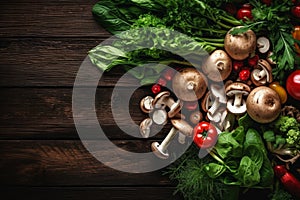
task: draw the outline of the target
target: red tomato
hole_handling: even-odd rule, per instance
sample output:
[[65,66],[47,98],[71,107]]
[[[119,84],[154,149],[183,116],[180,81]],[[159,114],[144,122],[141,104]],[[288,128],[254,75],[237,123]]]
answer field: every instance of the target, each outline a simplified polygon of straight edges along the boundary
[[286,87],[288,94],[292,97],[297,100],[300,100],[300,70],[296,70],[290,74],[287,79],[286,83]]
[[245,21],[245,20],[249,19],[249,20],[253,19],[252,12],[251,13],[251,8],[245,7],[247,8],[243,7],[241,8],[237,11],[236,17],[237,19],[241,19]]
[[291,11],[294,16],[298,18],[300,18],[300,5],[295,5],[297,6],[293,6]]
[[214,125],[210,124],[209,122],[203,121],[201,122],[199,122],[194,128],[194,135],[193,140],[196,145],[200,148],[209,148],[213,146],[216,142],[218,137],[218,133]]
[[154,84],[151,89],[154,95],[155,94],[156,94],[160,92],[161,90],[161,86],[158,84]]

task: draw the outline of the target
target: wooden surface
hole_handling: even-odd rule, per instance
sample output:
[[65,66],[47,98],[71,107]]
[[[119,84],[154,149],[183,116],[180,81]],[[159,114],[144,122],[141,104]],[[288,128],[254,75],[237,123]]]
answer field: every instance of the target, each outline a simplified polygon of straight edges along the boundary
[[[9,0],[0,2],[0,151],[0,192],[7,199],[139,199],[180,199],[180,196],[173,196],[174,186],[167,177],[162,175],[162,171],[139,174],[132,174],[118,171],[105,166],[90,154],[82,144],[76,131],[72,115],[72,89],[78,69],[85,58],[89,50],[110,36],[93,18],[90,10],[97,0]],[[97,100],[97,115],[103,129],[110,140],[119,147],[134,152],[147,152],[152,141],[138,139],[123,133],[113,121],[113,117],[110,111],[110,100],[113,87],[123,73],[123,70],[114,70],[110,73],[105,75],[100,81],[96,96]],[[142,88],[134,93],[133,105],[137,105],[140,98],[151,91]],[[132,118],[138,123],[145,116],[139,110],[131,107]],[[120,98],[126,94],[126,88],[137,83],[134,78],[123,83],[124,91],[119,94]],[[152,139],[158,140],[164,137],[162,132]]]
[[[92,17],[91,8],[98,0],[2,0],[0,4],[0,149],[0,193],[7,199],[81,199],[182,199],[179,195],[173,196],[175,185],[167,177],[162,175],[163,169],[158,171],[140,174],[133,174],[121,172],[105,166],[91,155],[84,147],[79,139],[72,117],[72,89],[78,69],[85,58],[89,50],[110,36]],[[97,116],[102,127],[109,139],[119,147],[129,151],[148,152],[152,141],[134,138],[123,133],[114,122],[110,109],[110,100],[113,87],[123,73],[123,70],[114,70],[104,76],[99,83],[96,96],[97,102]],[[137,106],[141,98],[150,92],[149,88],[140,88],[133,94],[131,112],[132,119],[138,124],[145,116],[140,111]],[[137,84],[136,79],[130,79],[122,83],[124,90],[118,94],[121,99],[128,88]],[[150,140],[161,140],[166,132],[167,126],[161,133]]]

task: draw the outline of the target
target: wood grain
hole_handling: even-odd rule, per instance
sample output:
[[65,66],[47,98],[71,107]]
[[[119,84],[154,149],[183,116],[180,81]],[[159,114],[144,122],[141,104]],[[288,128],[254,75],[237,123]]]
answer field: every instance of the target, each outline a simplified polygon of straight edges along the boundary
[[[45,141],[35,140],[8,140],[10,141],[0,140],[0,155],[2,159],[0,161],[0,185],[15,186],[91,186],[95,185],[100,186],[131,186],[144,185],[153,186],[157,185],[166,186],[170,186],[171,184],[167,176],[163,176],[161,171],[138,174],[127,173],[118,171],[105,166],[95,158],[85,149],[80,141],[62,140],[49,140]],[[122,140],[113,142],[119,147],[132,152],[149,152],[151,141],[131,141]],[[117,165],[120,160],[112,155],[112,159]],[[89,145],[96,145],[100,142],[90,140]],[[102,153],[109,155],[111,154],[110,149],[108,149]],[[130,165],[135,165],[138,163],[128,162],[128,166],[123,166],[130,168]]]
[[1,195],[5,196],[5,200],[14,200],[22,198],[34,200],[41,200],[41,196],[43,200],[63,199],[64,200],[70,199],[75,200],[80,200],[84,197],[85,200],[104,199],[104,200],[108,199],[133,200],[140,200],[141,198],[145,200],[178,200],[183,198],[178,195],[173,195],[174,191],[174,187],[5,187],[0,188]]
[[62,0],[64,1],[58,0],[45,1],[39,0],[28,0],[24,1],[18,0],[12,0],[8,2],[6,1],[0,1],[0,36],[3,37],[66,37],[64,36],[73,37],[100,37],[98,36],[107,37],[109,34],[100,25],[95,22],[91,12],[92,7],[98,0]]
[[[105,39],[101,38],[20,38],[0,38],[0,86],[5,87],[25,87],[37,87],[35,86],[43,87],[47,86],[56,87],[66,86],[67,87],[72,87],[80,67],[87,55],[89,50],[101,43]],[[102,74],[102,77],[98,85],[101,86],[114,86],[125,72],[122,67],[118,68],[115,68],[108,73],[100,74],[100,70],[90,63],[89,66],[90,71],[86,73],[98,73],[100,78]],[[138,85],[138,81],[134,78],[129,76],[121,84],[125,86],[133,86]]]

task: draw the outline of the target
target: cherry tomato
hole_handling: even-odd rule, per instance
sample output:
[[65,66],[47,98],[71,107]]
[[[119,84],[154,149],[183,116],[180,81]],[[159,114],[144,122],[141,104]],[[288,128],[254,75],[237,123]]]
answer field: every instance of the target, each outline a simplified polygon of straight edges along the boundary
[[280,83],[276,81],[271,83],[270,82],[269,87],[272,89],[276,91],[280,98],[282,104],[284,104],[287,100],[287,93],[285,89],[279,84]]
[[159,84],[161,86],[166,86],[167,84],[167,83],[166,79],[162,78],[159,78],[158,82],[157,80],[157,84]]
[[253,18],[253,17],[250,9],[249,9],[242,8],[238,10],[237,14],[236,18],[237,16],[237,19],[241,20],[242,19],[244,21],[249,20],[247,19],[252,20]]
[[244,69],[240,71],[239,76],[239,77],[241,81],[245,81],[249,79],[251,73],[249,69]]
[[169,68],[165,70],[163,74],[163,76],[167,81],[171,81],[176,72],[176,70],[174,69]]
[[[293,31],[292,34],[293,38],[297,40],[300,40],[300,26],[298,25],[296,26],[295,26]],[[295,44],[296,51],[299,55],[300,53],[300,48],[298,44]]]
[[228,13],[232,15],[236,15],[237,9],[234,3],[226,3],[225,8],[225,9]]
[[156,94],[160,92],[161,90],[161,86],[159,84],[155,84],[153,85],[151,91],[152,89],[153,94]]
[[292,7],[291,11],[294,16],[298,18],[300,18],[300,5],[296,5]]
[[268,6],[270,6],[272,2],[272,0],[262,0],[262,2]]
[[233,61],[233,68],[235,71],[239,71],[242,67],[244,65],[243,61]]
[[290,74],[287,79],[286,83],[286,87],[288,94],[292,97],[297,100],[300,100],[300,70],[296,70]]
[[253,67],[257,65],[259,58],[259,56],[257,55],[254,56],[248,59],[248,62],[249,66]]
[[214,125],[210,124],[209,122],[203,121],[201,122],[199,122],[194,128],[194,135],[193,140],[196,145],[200,148],[209,148],[213,146],[216,142],[218,137],[218,133]]

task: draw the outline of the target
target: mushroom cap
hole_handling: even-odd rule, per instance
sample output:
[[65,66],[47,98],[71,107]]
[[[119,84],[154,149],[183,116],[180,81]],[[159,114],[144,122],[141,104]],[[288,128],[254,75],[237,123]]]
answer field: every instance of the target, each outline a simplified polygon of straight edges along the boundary
[[270,48],[270,43],[269,39],[263,36],[262,36],[258,38],[257,41],[257,47],[260,53],[264,54],[264,53],[268,52],[268,51]]
[[256,51],[255,50],[257,45],[256,41],[256,37],[255,33],[251,30],[249,30],[243,33],[235,35],[230,34],[233,28],[227,32],[227,33],[225,37],[224,44],[225,51],[227,52],[230,57],[236,60],[243,60],[247,58],[251,54]]
[[[260,59],[258,62],[257,66],[255,66],[255,68],[251,73],[251,81],[252,81],[254,85],[259,86],[264,85],[273,81],[272,70],[272,68],[268,61],[263,59]],[[263,69],[267,75],[264,77],[260,77],[260,73]]]
[[190,114],[190,118],[189,119],[191,123],[196,125],[197,124],[201,121],[203,120],[203,114],[198,110],[199,111],[195,111]]
[[195,68],[185,68],[178,72],[177,72],[173,79],[172,84],[173,91],[177,97],[178,98],[184,101],[195,101],[199,99],[205,94],[207,87],[207,80],[205,76]]
[[167,119],[168,117],[167,112],[163,109],[157,109],[155,110],[154,110],[151,117],[154,123],[160,125],[165,125],[167,123]]
[[182,100],[181,102],[179,98],[174,104],[172,104],[168,113],[168,117],[171,118],[172,118],[181,111],[181,110],[183,106]]
[[202,67],[202,70],[205,75],[207,75],[208,78],[213,81],[218,82],[225,80],[230,75],[232,68],[232,61],[231,59],[225,51],[221,50],[217,49],[219,50],[215,50],[207,59],[205,63]]
[[216,98],[218,98],[218,99],[220,103],[224,103],[224,105],[227,101],[225,90],[225,86],[222,84],[223,85],[217,84],[211,84],[210,89],[212,95]]
[[230,84],[226,87],[225,91],[226,95],[230,97],[237,93],[238,92],[243,93],[241,94],[248,95],[250,93],[251,89],[247,84],[240,82],[234,82]]
[[159,149],[160,145],[158,142],[153,142],[151,145],[151,149],[156,156],[162,159],[167,159],[169,157],[169,153],[166,151],[167,152],[162,152],[160,148]]
[[268,87],[264,86],[260,86],[255,88],[254,88],[249,95],[246,102],[247,110],[247,112],[252,119],[260,123],[268,123],[274,121],[279,115],[281,111],[281,103],[280,98],[276,91]]
[[201,103],[201,107],[204,112],[208,112],[209,106],[211,106],[212,103],[211,98],[211,94],[209,90],[202,99]]
[[143,138],[148,138],[150,134],[151,131],[150,128],[153,123],[153,122],[151,118],[147,118],[143,120],[140,124],[140,134],[141,134]]
[[174,127],[180,132],[185,135],[191,137],[193,134],[193,127],[186,122],[185,120],[179,119],[172,119],[171,122]]
[[153,110],[153,106],[152,101],[153,101],[153,97],[149,96],[147,96],[143,98],[140,102],[140,109],[145,113],[149,113]]
[[170,92],[168,91],[164,91],[159,93],[155,96],[155,97],[152,102],[153,106],[153,107],[157,107],[157,104],[162,100],[164,99],[162,98],[169,97],[170,96]]

